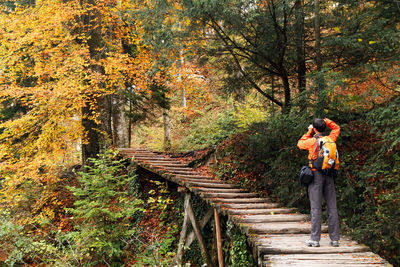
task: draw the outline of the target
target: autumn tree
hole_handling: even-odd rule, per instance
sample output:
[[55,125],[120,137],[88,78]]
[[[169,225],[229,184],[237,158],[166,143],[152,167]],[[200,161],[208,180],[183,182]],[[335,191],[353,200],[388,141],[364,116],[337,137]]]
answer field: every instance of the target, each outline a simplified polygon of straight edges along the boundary
[[[57,199],[53,192],[58,180],[58,173],[68,166],[79,162],[79,145],[83,143],[82,156],[84,163],[88,157],[96,157],[101,143],[109,133],[100,127],[109,116],[105,116],[105,101],[119,89],[126,89],[127,79],[141,88],[147,88],[147,74],[150,67],[146,49],[140,45],[138,30],[135,35],[131,29],[134,25],[123,22],[128,18],[121,19],[121,14],[130,15],[127,11],[135,7],[126,2],[119,5],[113,1],[48,1],[44,0],[22,5],[12,2],[2,6],[0,18],[0,71],[1,81],[0,100],[2,104],[2,112],[13,109],[13,116],[3,115],[0,127],[0,171],[2,179],[1,194],[7,207],[13,207],[16,219],[36,221],[41,216],[53,218],[55,213],[49,206]],[[135,47],[136,57],[124,52],[121,40]]]

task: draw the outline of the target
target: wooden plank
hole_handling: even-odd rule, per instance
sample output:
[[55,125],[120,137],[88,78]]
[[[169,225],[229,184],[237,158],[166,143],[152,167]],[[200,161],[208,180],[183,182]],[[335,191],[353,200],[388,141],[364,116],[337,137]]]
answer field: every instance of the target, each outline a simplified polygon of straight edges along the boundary
[[199,173],[194,170],[176,171],[168,169],[166,169],[167,172],[173,174],[185,174],[187,175],[196,174]]
[[181,180],[171,176],[170,178],[169,176],[167,180],[174,182],[186,188],[188,187],[185,186],[185,182]]
[[121,148],[117,149],[119,150],[121,154],[130,154],[134,153],[139,154],[161,154],[159,153],[153,152],[146,150],[140,150],[128,149]]
[[232,198],[230,199],[239,198],[244,198],[256,197],[260,196],[256,193],[252,193],[234,192],[223,193],[211,192],[203,192],[205,193],[200,193],[200,195],[209,198]]
[[355,265],[360,267],[365,266],[392,266],[383,259],[377,255],[371,252],[366,252],[362,253],[345,253],[323,254],[288,254],[268,255],[264,255],[265,265],[270,266],[283,266],[304,264],[308,264],[308,266],[322,265],[329,266],[333,264],[337,264],[343,266]]
[[334,247],[330,246],[330,240],[328,235],[322,235],[320,242],[320,247],[307,247],[305,244],[305,240],[309,239],[309,235],[286,235],[267,235],[262,238],[255,236],[251,238],[252,242],[256,244],[260,247],[259,251],[265,254],[318,254],[341,253],[345,253],[366,252],[370,249],[364,245],[360,245],[348,238],[342,238],[341,243],[339,247]]
[[247,209],[227,208],[225,207],[221,209],[226,210],[229,215],[248,215],[267,214],[272,214],[270,215],[277,214],[282,214],[293,213],[297,211],[297,209],[291,208],[260,208],[256,209],[252,208]]
[[277,260],[270,262],[271,261],[266,262],[264,266],[281,267],[293,266],[296,267],[361,267],[366,266],[370,267],[375,266],[387,266],[384,264],[376,264],[364,263],[356,262],[348,263],[344,262],[328,261],[330,262],[324,261],[300,261],[291,262],[283,261],[276,261]]
[[161,165],[157,166],[156,164],[156,167],[164,168],[169,171],[170,172],[180,171],[187,172],[187,171],[192,172],[198,172],[194,169],[189,167],[171,167],[165,168],[166,167]]
[[[170,176],[169,179],[174,181],[188,185],[197,184],[199,183],[204,184],[208,184],[214,186],[213,188],[209,187],[205,190],[208,191],[219,190],[223,189],[230,190],[237,190],[233,188],[232,189],[232,185],[227,184],[222,181],[216,180],[205,179],[203,178],[198,179],[192,178],[194,179],[185,178],[181,178],[174,176]],[[197,190],[196,187],[189,186],[190,189],[194,188],[191,191],[197,192],[200,196],[202,194],[200,193],[205,191]],[[220,186],[215,186],[217,185],[222,185]]]
[[186,164],[178,162],[174,160],[169,159],[162,157],[154,158],[156,157],[138,157],[134,156],[134,160],[136,161],[140,161],[149,162],[155,165],[170,164],[180,164],[180,166],[187,166]]
[[[145,162],[149,164],[155,165],[159,164],[161,165],[163,163],[174,163],[177,161],[165,159],[160,160],[156,160],[152,159],[154,160],[137,160],[140,161]],[[135,161],[137,161],[136,158]]]
[[[252,239],[257,241],[262,242],[265,244],[273,242],[274,243],[278,243],[276,244],[283,243],[293,244],[296,246],[303,246],[305,241],[311,237],[307,234],[260,234],[256,236],[251,237],[253,238]],[[322,233],[320,242],[321,246],[328,246],[330,245],[330,241],[329,236],[327,233]],[[356,244],[356,242],[351,240],[350,238],[346,236],[342,236],[340,242],[341,245],[349,245]],[[302,223],[310,226],[309,222],[305,223]],[[326,227],[326,225],[322,226]]]
[[176,174],[176,177],[183,178],[198,178],[211,179],[221,181],[223,181],[213,176],[209,175],[202,175],[204,174],[198,175],[182,175],[178,174],[177,176]]
[[210,202],[217,203],[223,205],[227,203],[241,204],[244,203],[250,205],[252,204],[269,203],[269,200],[265,198],[204,198],[208,201],[212,201]]
[[144,153],[128,152],[123,152],[121,153],[125,156],[138,158],[136,157],[151,157],[164,158],[166,158],[161,155],[152,153]]
[[223,182],[223,181],[211,179],[201,178],[183,178],[175,176],[175,178],[181,180],[181,181],[194,182],[201,182],[210,183],[214,183],[227,184]]
[[345,253],[309,254],[287,254],[269,255],[265,255],[264,258],[271,260],[278,259],[282,259],[286,261],[307,260],[326,261],[334,260],[339,261],[353,262],[376,263],[387,263],[382,258],[371,252],[365,252],[363,253]]
[[173,167],[184,167],[188,165],[181,163],[157,163],[153,165],[155,166],[153,167],[166,167],[164,168]]
[[150,154],[146,155],[142,155],[134,154],[132,155],[136,158],[134,159],[149,160],[155,159],[156,161],[161,160],[167,159],[166,158],[160,155]]
[[351,247],[306,247],[305,245],[302,247],[293,247],[285,246],[287,247],[282,246],[266,247],[261,245],[257,247],[261,254],[315,254],[346,253],[367,252],[371,250],[367,247],[362,245],[358,245]]
[[235,215],[231,216],[232,220],[241,223],[255,223],[274,222],[290,222],[303,221],[308,220],[309,216],[302,214],[276,214],[272,215]]
[[194,187],[192,190],[192,185],[195,185],[200,183],[203,184],[208,184],[211,186],[213,186],[212,188],[210,187],[210,189],[215,189],[213,190],[222,189],[232,189],[229,185],[222,183],[215,183],[214,181],[210,180],[198,180],[196,179],[192,180],[184,179],[186,180],[176,178],[175,179],[180,181],[184,183],[190,190],[200,195],[201,191],[195,189]]
[[237,186],[230,184],[217,183],[213,183],[195,182],[186,182],[185,185],[186,183],[188,187],[192,186],[199,187],[203,187],[220,188],[234,188]]
[[171,173],[172,172],[169,167],[161,165],[156,165],[152,166],[152,167],[167,173]]
[[241,204],[222,203],[218,204],[221,205],[223,207],[233,209],[244,209],[248,210],[253,209],[264,209],[277,208],[281,206],[281,204],[277,203],[259,203]]
[[[304,222],[305,223],[299,222],[280,222],[279,224],[273,223],[246,223],[241,225],[244,229],[246,233],[253,234],[292,234],[290,233],[297,234],[301,234],[310,233],[311,227],[310,223]],[[322,226],[322,232],[328,232],[328,227],[326,226]]]
[[197,193],[203,192],[228,193],[235,193],[244,192],[248,192],[248,190],[239,188],[218,188],[200,187],[191,187],[192,191],[195,192],[199,192]]

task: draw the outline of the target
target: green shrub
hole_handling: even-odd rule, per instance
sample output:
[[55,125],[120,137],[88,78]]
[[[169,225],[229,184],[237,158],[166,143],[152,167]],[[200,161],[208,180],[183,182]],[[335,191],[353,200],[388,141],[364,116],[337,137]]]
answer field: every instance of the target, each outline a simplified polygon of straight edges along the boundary
[[74,208],[67,209],[74,217],[76,231],[70,233],[78,247],[82,250],[85,257],[82,261],[89,265],[98,264],[102,264],[120,266],[125,250],[132,235],[134,235],[136,230],[135,225],[131,223],[135,214],[139,213],[143,211],[142,207],[143,201],[129,194],[129,190],[128,185],[132,184],[132,180],[136,179],[136,175],[126,175],[123,171],[124,167],[123,160],[116,159],[116,153],[107,150],[104,154],[99,155],[99,159],[88,159],[91,165],[86,167],[85,172],[79,172],[78,181],[80,185],[73,187],[69,187],[75,197]]

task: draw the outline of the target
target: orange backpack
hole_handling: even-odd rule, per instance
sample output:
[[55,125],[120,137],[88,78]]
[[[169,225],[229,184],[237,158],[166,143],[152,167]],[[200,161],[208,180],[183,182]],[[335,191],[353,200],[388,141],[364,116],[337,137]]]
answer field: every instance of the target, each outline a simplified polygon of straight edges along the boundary
[[339,169],[339,156],[336,144],[329,136],[325,136],[321,137],[316,137],[317,141],[314,149],[313,156],[318,147],[317,157],[316,160],[311,160],[311,167],[321,171],[327,172]]

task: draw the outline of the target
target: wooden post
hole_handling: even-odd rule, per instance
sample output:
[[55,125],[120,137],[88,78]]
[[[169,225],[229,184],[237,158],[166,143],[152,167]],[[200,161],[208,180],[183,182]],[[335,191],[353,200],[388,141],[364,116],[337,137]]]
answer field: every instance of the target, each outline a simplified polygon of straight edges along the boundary
[[190,203],[190,193],[186,193],[187,197],[189,200],[189,204],[187,208],[188,215],[192,225],[195,233],[200,245],[200,247],[206,259],[207,266],[212,267],[214,266],[207,252],[205,243],[203,238],[201,234],[201,231],[196,219]]
[[214,208],[214,214],[216,230],[217,242],[218,261],[219,267],[223,267],[224,266],[223,257],[222,244],[221,237],[221,233],[220,218],[216,208]]
[[177,266],[181,266],[184,249],[184,245],[185,245],[188,227],[188,217],[187,208],[190,204],[190,194],[188,193],[186,193],[185,197],[184,206],[184,210],[185,210],[184,214],[184,218],[181,232],[178,246],[178,250],[174,260],[173,263],[179,265]]

